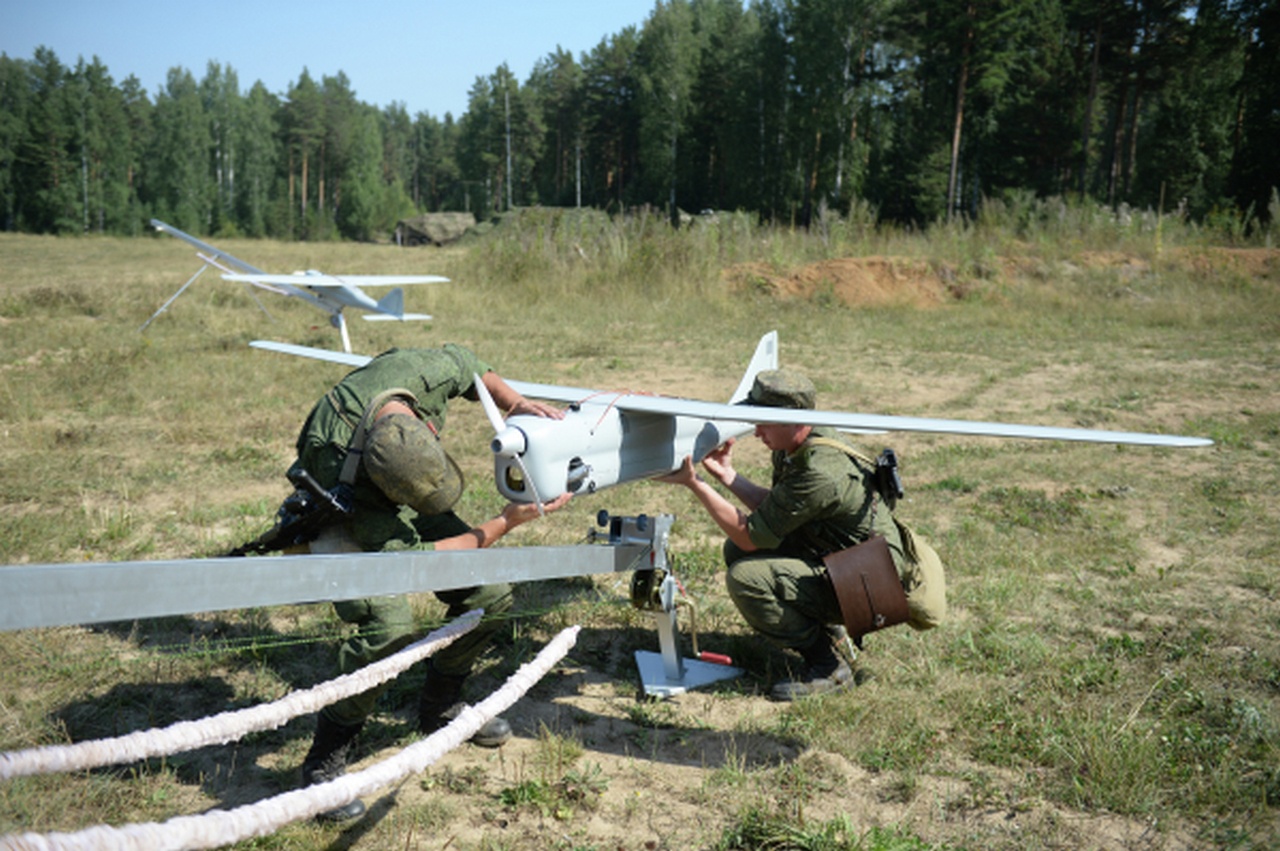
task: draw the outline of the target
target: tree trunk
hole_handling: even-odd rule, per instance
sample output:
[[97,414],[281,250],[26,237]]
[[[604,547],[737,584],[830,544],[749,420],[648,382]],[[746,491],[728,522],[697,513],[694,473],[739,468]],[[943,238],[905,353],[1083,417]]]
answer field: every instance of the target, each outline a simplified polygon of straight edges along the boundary
[[1102,22],[1099,18],[1095,30],[1095,38],[1091,63],[1090,82],[1082,128],[1082,143],[1079,188],[1079,197],[1083,200],[1086,194],[1089,156],[1089,144],[1094,104],[1096,97],[1100,60],[1100,48],[1102,37]]
[[947,197],[947,218],[949,222],[954,215],[957,186],[958,165],[963,123],[966,92],[974,32],[973,21],[976,14],[975,6],[971,3],[967,8],[966,15],[969,22],[965,30],[957,89]]
[[1122,171],[1126,114],[1128,102],[1128,87],[1129,77],[1126,72],[1122,77],[1116,99],[1116,108],[1110,156],[1110,165],[1108,175],[1108,205],[1114,208]]
[[822,134],[820,129],[815,132],[814,143],[811,162],[805,180],[801,214],[802,226],[807,228],[812,220],[812,210],[817,184]]
[[1129,144],[1124,184],[1124,194],[1126,198],[1131,197],[1134,178],[1136,171],[1136,159],[1139,124],[1139,117],[1141,110],[1141,99],[1144,92],[1145,76],[1145,68],[1140,68],[1136,82],[1130,119]]

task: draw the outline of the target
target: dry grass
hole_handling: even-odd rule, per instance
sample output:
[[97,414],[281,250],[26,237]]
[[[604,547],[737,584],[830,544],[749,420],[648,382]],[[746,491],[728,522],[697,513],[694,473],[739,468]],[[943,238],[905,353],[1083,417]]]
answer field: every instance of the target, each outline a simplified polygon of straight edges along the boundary
[[[783,361],[815,377],[824,407],[1210,435],[1212,450],[1172,451],[892,434],[910,495],[901,513],[935,544],[948,564],[952,618],[935,633],[888,632],[869,639],[867,685],[834,699],[781,708],[760,696],[787,660],[749,636],[721,589],[715,531],[680,490],[646,482],[595,495],[514,535],[511,545],[578,542],[599,510],[677,514],[674,550],[688,589],[698,598],[702,646],[733,654],[751,673],[728,687],[658,705],[635,703],[632,650],[652,648],[653,634],[613,579],[522,587],[521,611],[477,685],[494,683],[565,622],[587,627],[571,659],[511,714],[519,737],[496,755],[467,748],[372,807],[376,817],[352,830],[297,824],[258,844],[286,848],[582,848],[787,847],[1126,848],[1264,848],[1280,840],[1280,625],[1277,346],[1280,288],[1276,253],[1155,252],[1127,241],[1114,252],[1050,250],[981,235],[933,244],[892,239],[924,280],[951,294],[932,307],[857,304],[835,279],[794,297],[719,274],[748,261],[806,281],[801,256],[824,261],[839,250],[726,223],[716,237],[550,227],[447,251],[213,240],[264,269],[448,274],[454,283],[409,291],[408,305],[437,316],[425,326],[350,321],[357,350],[460,341],[520,379],[725,397],[761,332],[779,330]],[[206,275],[144,333],[136,329],[199,265],[177,240],[61,239],[0,235],[0,561],[8,563],[207,556],[258,533],[277,507],[300,418],[342,369],[247,349],[258,336],[336,348],[336,334],[308,307],[264,293],[267,318],[245,291]],[[320,605],[0,634],[0,749],[112,735],[269,699],[328,677],[335,619]],[[0,785],[0,834],[153,820],[256,800],[290,787],[311,730],[303,720],[236,745],[82,774],[11,781]],[[459,513],[476,520],[496,510],[478,405],[451,411],[449,441],[472,483]],[[389,694],[361,755],[404,743],[415,681],[409,675]],[[764,475],[765,454],[747,439],[738,464],[750,475]],[[418,607],[425,622],[441,615],[429,596]]]

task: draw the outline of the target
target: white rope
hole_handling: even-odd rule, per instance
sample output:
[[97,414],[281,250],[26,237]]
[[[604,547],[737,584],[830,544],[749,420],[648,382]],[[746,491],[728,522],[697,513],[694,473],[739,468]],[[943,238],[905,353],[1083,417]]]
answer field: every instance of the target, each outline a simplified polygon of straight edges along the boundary
[[27,851],[157,851],[213,848],[258,836],[270,835],[289,822],[305,819],[336,808],[420,772],[479,730],[487,721],[512,705],[556,664],[575,643],[580,627],[575,625],[562,631],[530,662],[518,669],[497,692],[461,713],[451,724],[395,755],[360,772],[345,775],[327,783],[307,787],[228,811],[216,810],[200,815],[177,817],[163,823],[134,824],[117,827],[101,825],[73,833],[29,834],[0,836],[0,849]]
[[47,746],[0,754],[0,780],[35,774],[80,770],[99,766],[132,762],[151,757],[173,754],[237,740],[250,732],[278,728],[297,716],[315,711],[342,698],[363,692],[391,679],[422,659],[447,646],[478,624],[483,611],[474,609],[393,655],[334,679],[267,704],[221,713],[198,720],[179,722],[164,728],[138,731],[119,737],[62,745]]

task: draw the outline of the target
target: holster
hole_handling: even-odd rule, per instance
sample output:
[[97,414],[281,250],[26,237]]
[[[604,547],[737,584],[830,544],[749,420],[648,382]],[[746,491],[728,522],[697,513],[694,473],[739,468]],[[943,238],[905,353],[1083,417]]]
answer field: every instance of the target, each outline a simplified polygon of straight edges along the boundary
[[834,589],[846,629],[858,647],[862,648],[862,637],[868,633],[908,621],[909,615],[906,595],[884,536],[876,535],[857,545],[825,556],[823,560]]

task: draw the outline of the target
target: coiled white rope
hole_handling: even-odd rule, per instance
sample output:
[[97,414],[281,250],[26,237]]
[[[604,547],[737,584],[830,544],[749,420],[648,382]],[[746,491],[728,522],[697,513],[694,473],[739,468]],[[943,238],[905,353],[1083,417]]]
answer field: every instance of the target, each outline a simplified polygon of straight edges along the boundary
[[164,728],[138,731],[123,736],[64,745],[47,746],[0,754],[0,780],[29,775],[79,770],[106,765],[125,763],[234,741],[251,732],[278,728],[297,716],[312,712],[347,696],[361,693],[394,677],[422,659],[447,646],[477,625],[483,612],[476,610],[465,614],[391,656],[306,690],[293,693],[273,702],[243,709],[224,712],[198,720],[179,722]]
[[487,721],[512,705],[555,665],[573,647],[581,627],[575,626],[563,630],[530,662],[518,669],[497,692],[461,713],[451,724],[395,755],[360,772],[345,775],[327,783],[307,787],[228,811],[212,811],[201,815],[177,817],[163,823],[134,824],[117,827],[101,825],[74,833],[28,834],[0,836],[0,848],[21,851],[127,851],[164,851],[168,849],[206,849],[273,833],[285,824],[329,811],[421,771],[478,731]]

